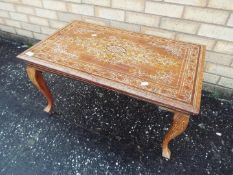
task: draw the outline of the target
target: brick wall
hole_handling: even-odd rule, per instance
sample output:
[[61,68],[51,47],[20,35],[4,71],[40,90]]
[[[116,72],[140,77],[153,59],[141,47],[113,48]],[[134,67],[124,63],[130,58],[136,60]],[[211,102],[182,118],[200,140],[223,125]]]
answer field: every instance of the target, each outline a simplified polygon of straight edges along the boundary
[[207,45],[207,53],[205,69],[205,83],[213,87],[217,87],[232,91],[233,89],[233,0],[0,0],[0,30],[28,37],[34,38],[39,40],[44,38],[69,22],[75,19],[81,20],[92,23],[120,28],[168,38]]

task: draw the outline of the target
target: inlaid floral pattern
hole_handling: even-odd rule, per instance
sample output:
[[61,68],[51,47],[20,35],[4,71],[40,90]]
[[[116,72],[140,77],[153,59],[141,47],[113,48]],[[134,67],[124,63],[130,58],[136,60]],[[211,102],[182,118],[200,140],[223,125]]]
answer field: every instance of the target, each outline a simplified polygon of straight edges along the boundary
[[[158,37],[129,32],[81,22],[75,22],[68,26],[35,47],[31,49],[35,57],[50,62],[61,65],[66,66],[78,71],[83,71],[94,75],[103,77],[120,83],[140,89],[187,103],[191,103],[196,75],[196,68],[199,61],[200,46],[193,44],[185,43]],[[141,85],[142,82],[148,82],[146,86]]]

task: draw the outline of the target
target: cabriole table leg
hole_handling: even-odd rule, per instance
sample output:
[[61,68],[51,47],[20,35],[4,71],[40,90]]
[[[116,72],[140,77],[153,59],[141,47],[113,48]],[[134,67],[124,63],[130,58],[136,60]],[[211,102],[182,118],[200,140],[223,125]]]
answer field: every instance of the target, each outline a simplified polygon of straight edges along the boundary
[[47,85],[46,84],[45,80],[43,78],[42,72],[38,70],[37,71],[34,67],[28,66],[27,66],[26,70],[29,78],[31,81],[46,98],[47,100],[47,105],[44,109],[44,111],[50,113],[52,111],[53,103],[53,99],[50,91]]
[[184,132],[187,127],[189,122],[189,118],[190,116],[186,114],[178,113],[180,112],[175,112],[173,118],[173,122],[170,128],[166,134],[163,141],[162,146],[162,156],[166,158],[170,159],[171,153],[171,152],[168,146],[170,141],[176,137]]

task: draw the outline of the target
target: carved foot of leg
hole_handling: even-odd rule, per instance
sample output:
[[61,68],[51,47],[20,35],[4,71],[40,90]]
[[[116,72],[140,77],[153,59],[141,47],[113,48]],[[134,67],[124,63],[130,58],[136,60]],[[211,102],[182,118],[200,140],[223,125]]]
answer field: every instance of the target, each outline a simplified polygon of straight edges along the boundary
[[32,67],[28,66],[27,66],[26,70],[29,78],[32,82],[45,97],[46,97],[48,105],[47,103],[47,105],[44,109],[44,111],[50,113],[52,110],[53,103],[53,99],[50,91],[43,78],[42,73],[43,72],[39,71]]
[[184,132],[188,125],[189,121],[189,115],[184,114],[177,112],[175,112],[173,118],[173,122],[171,127],[166,134],[163,141],[162,146],[162,156],[170,160],[171,152],[168,146],[170,141],[176,137]]

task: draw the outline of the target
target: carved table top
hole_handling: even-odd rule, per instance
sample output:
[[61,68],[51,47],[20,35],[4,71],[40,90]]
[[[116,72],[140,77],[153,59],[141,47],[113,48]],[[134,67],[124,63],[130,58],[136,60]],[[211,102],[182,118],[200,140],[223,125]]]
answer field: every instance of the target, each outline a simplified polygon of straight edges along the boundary
[[178,110],[183,112],[196,114],[199,112],[203,74],[203,70],[205,47],[201,45],[192,44],[143,34],[86,23],[78,21],[74,21],[45,40],[40,42],[19,55],[18,57],[25,60],[29,63],[39,67],[75,77],[122,92],[140,99],[144,100],[172,109]]

